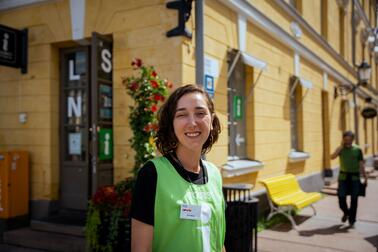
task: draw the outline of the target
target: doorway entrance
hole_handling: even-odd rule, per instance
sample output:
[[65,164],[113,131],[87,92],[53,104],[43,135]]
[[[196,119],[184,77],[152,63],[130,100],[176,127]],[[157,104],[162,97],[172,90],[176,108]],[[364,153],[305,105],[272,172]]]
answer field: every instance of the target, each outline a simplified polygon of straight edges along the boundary
[[60,89],[60,209],[86,211],[88,200],[100,186],[113,184],[113,110],[112,106],[113,94],[112,77],[113,73],[112,62],[112,39],[93,32],[90,46],[62,49],[60,53],[61,62],[60,67],[61,78]]

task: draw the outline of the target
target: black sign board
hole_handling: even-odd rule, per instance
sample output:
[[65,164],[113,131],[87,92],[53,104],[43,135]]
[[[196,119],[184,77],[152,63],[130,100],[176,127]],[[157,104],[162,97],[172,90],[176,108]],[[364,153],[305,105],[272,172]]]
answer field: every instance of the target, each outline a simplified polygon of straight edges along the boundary
[[367,106],[369,107],[366,107],[362,110],[361,115],[366,119],[371,119],[375,117],[376,115],[377,117],[377,110],[373,107]]
[[18,30],[13,28],[2,25],[0,25],[0,65],[3,65],[16,68],[21,68],[21,73],[27,73],[27,29],[22,30]]

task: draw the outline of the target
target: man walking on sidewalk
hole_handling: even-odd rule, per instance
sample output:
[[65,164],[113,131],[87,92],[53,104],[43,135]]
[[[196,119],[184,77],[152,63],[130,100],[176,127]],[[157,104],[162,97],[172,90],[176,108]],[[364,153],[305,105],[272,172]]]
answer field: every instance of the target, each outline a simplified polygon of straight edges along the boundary
[[[358,202],[360,179],[360,174],[362,174],[365,180],[365,184],[367,185],[367,176],[365,172],[363,155],[361,150],[358,146],[353,144],[354,138],[354,133],[350,131],[343,132],[342,144],[335,151],[331,156],[331,160],[339,157],[340,165],[340,172],[338,180],[338,191],[339,205],[343,213],[342,222],[345,222],[348,218],[350,226],[353,226],[356,220],[356,217]],[[350,208],[348,208],[346,198],[347,194],[351,196]]]

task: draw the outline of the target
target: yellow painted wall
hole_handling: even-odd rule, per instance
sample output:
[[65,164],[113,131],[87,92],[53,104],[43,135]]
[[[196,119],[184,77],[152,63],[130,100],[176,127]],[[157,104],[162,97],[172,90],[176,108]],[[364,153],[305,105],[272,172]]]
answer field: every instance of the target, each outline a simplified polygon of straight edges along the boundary
[[[70,30],[67,22],[62,22],[61,17],[68,16],[68,2],[59,1],[16,10],[9,10],[0,14],[0,23],[17,28],[29,28],[28,73],[24,75],[20,74],[20,70],[0,66],[0,150],[6,150],[19,149],[28,151],[30,155],[30,167],[31,199],[56,199],[58,192],[59,171],[58,164],[59,149],[58,140],[59,102],[59,65],[57,48],[52,43],[62,40],[70,35]],[[18,123],[18,115],[21,111],[27,113],[28,121],[25,125]]]
[[[0,150],[23,149],[31,152],[31,199],[57,199],[59,184],[59,145],[58,141],[59,125],[59,48],[77,46],[71,39],[70,9],[68,0],[48,2],[12,10],[0,12],[0,23],[17,28],[29,28],[29,65],[28,74],[22,76],[18,70],[0,66]],[[290,125],[288,89],[290,76],[294,74],[293,51],[253,24],[248,22],[247,29],[247,52],[269,64],[265,72],[250,67],[246,68],[247,81],[245,89],[250,90],[252,83],[255,85],[251,96],[247,103],[247,152],[250,158],[264,161],[265,167],[257,173],[225,180],[225,182],[245,182],[256,183],[258,179],[290,172],[301,175],[322,171],[323,165],[323,143],[321,93],[323,82],[323,74],[319,68],[301,58],[301,77],[311,81],[314,86],[303,100],[303,150],[310,153],[311,159],[293,165],[288,163],[288,154],[290,150]],[[132,136],[128,122],[128,106],[131,102],[122,85],[121,76],[134,74],[130,64],[133,57],[142,58],[147,65],[154,65],[160,76],[171,80],[177,85],[195,82],[195,44],[194,9],[186,27],[193,32],[192,40],[182,37],[166,38],[165,33],[177,25],[177,11],[166,9],[164,0],[87,0],[85,26],[85,37],[90,39],[92,31],[113,36],[114,90],[114,176],[116,181],[128,176],[133,164],[133,153],[127,141]],[[228,146],[227,117],[227,49],[238,48],[237,14],[216,0],[205,0],[205,54],[219,61],[219,76],[215,81],[215,103],[223,130],[218,142],[206,157],[219,166],[227,162]],[[340,116],[341,97],[334,98],[334,87],[341,84],[330,78],[328,87],[330,135],[330,147],[331,153],[341,142]],[[293,20],[272,1],[248,0],[259,10],[291,35],[290,24]],[[343,66],[314,40],[310,34],[305,31],[299,41],[352,81],[357,82]],[[320,0],[310,1],[302,0],[303,18],[320,34]],[[329,24],[329,43],[337,52],[339,47],[338,16],[331,14],[337,10],[336,1],[330,1],[328,10]],[[351,4],[346,15],[346,59],[351,65],[351,31],[350,26]],[[360,140],[372,145],[373,130],[367,129],[367,141],[364,140],[363,122],[360,118]],[[346,117],[347,129],[354,130],[353,108],[349,108]],[[17,121],[20,111],[28,113],[28,122],[23,126]],[[358,33],[356,63],[362,60],[362,49]],[[375,143],[378,139],[376,118],[375,123]],[[373,153],[371,147],[366,150],[366,156]],[[331,163],[332,168],[339,165],[336,160]],[[378,87],[377,79],[373,78],[373,86]],[[358,29],[363,29],[362,22]],[[352,96],[348,95],[347,99],[351,100]]]
[[[59,145],[58,141],[59,125],[59,48],[77,45],[71,41],[71,30],[69,0],[63,1],[54,1],[7,11],[0,13],[0,23],[17,28],[29,28],[29,56],[28,71],[27,75],[21,75],[19,70],[0,66],[0,136],[0,150],[22,149],[29,151],[31,155],[31,199],[57,199],[59,184]],[[128,175],[132,168],[134,154],[129,145],[128,140],[132,135],[128,123],[128,106],[131,102],[122,85],[121,76],[133,74],[130,63],[134,57],[142,58],[146,65],[154,65],[161,78],[169,78],[177,85],[182,82],[182,55],[185,39],[180,37],[172,38],[166,38],[165,33],[177,25],[177,11],[165,8],[165,1],[138,0],[118,1],[91,0],[86,2],[85,37],[90,38],[92,31],[113,36],[113,45],[114,117],[114,180],[118,181]],[[18,112],[27,112],[29,121],[24,125],[18,123]]]
[[[322,112],[322,102],[323,72],[316,66],[301,58],[301,77],[312,82],[314,86],[303,99],[303,125],[304,133],[303,138],[304,146],[303,150],[310,153],[311,158],[302,163],[288,164],[288,154],[290,150],[290,130],[288,90],[289,78],[294,73],[293,64],[293,51],[273,38],[269,34],[248,22],[247,37],[247,52],[257,58],[267,62],[268,66],[267,70],[262,72],[247,66],[246,70],[247,78],[246,89],[249,90],[251,83],[255,85],[252,96],[247,102],[247,151],[249,158],[263,161],[265,166],[262,170],[254,174],[225,179],[226,183],[238,181],[256,184],[258,179],[290,172],[300,175],[319,172],[324,168],[323,159],[324,147],[323,143]],[[221,76],[224,68],[227,47],[238,49],[238,44],[229,37],[232,33],[237,39],[237,16],[216,1],[206,1],[205,42],[206,53],[218,58],[222,65]],[[329,77],[328,85],[329,121],[330,126],[329,135],[330,143],[329,152],[332,153],[340,144],[343,130],[340,123],[341,103],[342,99],[352,100],[351,94],[344,98],[340,97],[334,98],[334,87],[342,84]],[[291,19],[272,1],[258,1],[250,0],[249,2],[260,11],[269,17],[283,29],[289,33]],[[326,61],[341,73],[350,78],[352,82],[357,82],[347,70],[309,35],[305,31],[299,41]],[[339,20],[337,2],[331,2],[328,11],[329,19],[329,42],[336,51],[340,51]],[[303,17],[309,23],[320,33],[320,5],[320,1],[303,1]],[[226,111],[225,103],[217,102],[220,93],[225,101],[226,78],[219,78],[217,82],[216,104],[223,117],[223,126],[227,118],[222,113]],[[345,40],[346,60],[352,62],[351,46],[350,12],[347,11],[345,18],[346,22]],[[216,149],[209,155],[209,159],[218,164],[224,163],[227,146],[224,145],[221,153]],[[345,130],[354,130],[354,117],[353,108],[347,106],[345,118]],[[362,48],[360,43],[357,48],[357,63],[362,57]],[[331,161],[331,167],[338,167],[338,160]],[[368,131],[367,136],[371,138],[371,132]],[[360,42],[359,35],[355,36]],[[219,54],[213,55],[214,50]],[[221,137],[226,141],[228,137]],[[359,30],[363,29],[361,23]],[[215,37],[209,39],[209,35]],[[207,16],[211,13],[211,18]],[[219,31],[216,35],[214,31]],[[256,188],[261,188],[258,184]]]
[[321,34],[321,0],[314,0],[310,1],[302,0],[302,15],[305,20],[320,34]]

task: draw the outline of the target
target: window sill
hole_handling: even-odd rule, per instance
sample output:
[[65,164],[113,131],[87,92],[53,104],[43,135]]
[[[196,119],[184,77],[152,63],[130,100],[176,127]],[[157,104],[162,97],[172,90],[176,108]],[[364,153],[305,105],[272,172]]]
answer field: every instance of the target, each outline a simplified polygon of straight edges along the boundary
[[310,154],[306,152],[295,151],[291,151],[288,155],[289,162],[292,163],[303,161],[310,158]]
[[233,177],[242,175],[255,172],[262,169],[264,165],[261,161],[255,160],[251,160],[245,159],[237,160],[233,159],[235,160],[230,160],[225,164],[222,167],[222,173],[223,177],[230,178],[228,177]]

